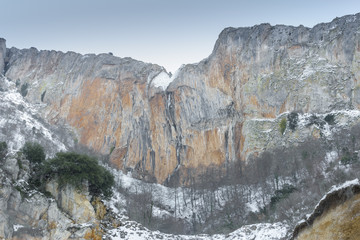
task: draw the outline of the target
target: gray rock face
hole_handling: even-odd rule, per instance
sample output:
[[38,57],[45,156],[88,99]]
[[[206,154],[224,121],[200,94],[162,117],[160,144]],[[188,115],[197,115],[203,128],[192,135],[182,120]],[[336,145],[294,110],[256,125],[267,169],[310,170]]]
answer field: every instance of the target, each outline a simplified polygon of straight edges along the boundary
[[[173,81],[165,91],[155,87],[154,78],[165,69],[156,65],[148,64],[127,58],[123,59],[106,54],[94,55],[82,55],[71,52],[39,51],[33,48],[25,50],[8,49],[7,54],[8,59],[7,78],[18,83],[17,87],[29,102],[41,105],[40,114],[52,124],[67,124],[71,126],[78,142],[104,154],[111,153],[110,160],[116,168],[135,170],[140,178],[155,177],[158,182],[167,182],[171,176],[182,171],[215,165],[222,167],[231,162],[249,159],[250,155],[261,153],[267,147],[286,143],[287,135],[278,134],[273,138],[258,133],[258,129],[277,129],[283,114],[293,111],[323,114],[333,111],[360,110],[360,86],[358,80],[360,76],[360,14],[335,19],[329,23],[323,23],[311,28],[263,24],[248,28],[228,28],[222,31],[210,56],[197,64],[184,66],[176,75]],[[307,134],[301,134],[292,143],[300,142],[312,135],[309,129]]]
[[11,176],[12,180],[16,180],[18,178],[19,168],[17,161],[17,159],[13,158],[7,158],[5,161],[3,168],[7,173]]
[[[80,192],[78,192],[76,188],[70,185],[68,185],[60,189],[56,181],[52,181],[47,184],[46,189],[48,191],[54,196],[57,201],[59,206],[67,213],[72,216],[75,223],[82,224],[84,223],[95,222],[95,212],[93,207],[90,203],[90,197],[87,189]],[[86,186],[83,188],[87,188]]]
[[4,74],[5,61],[6,53],[6,40],[2,38],[0,38],[0,74]]
[[[0,239],[49,239],[53,240],[78,239],[84,239],[86,234],[90,236],[95,225],[99,223],[95,217],[94,209],[90,203],[88,196],[77,191],[74,187],[68,186],[61,191],[57,191],[61,199],[51,199],[36,191],[28,189],[26,181],[26,176],[28,176],[29,162],[24,159],[17,160],[15,157],[10,156],[1,160],[0,167],[0,178],[1,182],[0,189]],[[21,168],[19,168],[19,162],[23,162]]]

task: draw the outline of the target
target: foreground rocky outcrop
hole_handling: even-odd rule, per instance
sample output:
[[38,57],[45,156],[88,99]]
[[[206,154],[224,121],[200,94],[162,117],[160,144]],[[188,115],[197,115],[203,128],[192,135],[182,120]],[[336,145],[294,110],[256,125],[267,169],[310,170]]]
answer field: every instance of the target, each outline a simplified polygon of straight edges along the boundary
[[[14,48],[6,50],[6,77],[17,84],[19,91],[31,102],[37,104],[44,103],[40,114],[51,123],[69,125],[76,135],[77,141],[103,154],[110,154],[110,161],[116,168],[131,170],[139,177],[164,183],[171,181],[185,183],[190,169],[202,170],[209,166],[223,167],[239,160],[245,161],[274,146],[290,146],[314,135],[312,128],[308,134],[292,135],[292,131],[279,132],[279,123],[292,111],[323,114],[338,111],[359,109],[360,103],[359,76],[360,37],[358,33],[360,25],[360,14],[335,19],[331,22],[319,24],[312,28],[264,24],[248,28],[228,28],[222,31],[210,56],[197,64],[184,66],[172,77],[173,81],[165,91],[158,87],[157,81],[167,75],[160,66],[141,62],[128,58],[121,59],[108,54],[92,55],[82,55],[71,52],[39,51],[34,48],[21,50]],[[289,137],[295,139],[291,144],[287,141]]]
[[50,194],[56,194],[55,199],[45,196],[44,194],[30,189],[27,183],[29,176],[29,161],[18,156],[11,156],[11,155],[0,161],[0,176],[1,180],[0,193],[0,239],[64,239],[85,239],[90,236],[97,236],[101,238],[102,234],[100,230],[100,221],[96,218],[94,209],[90,203],[85,190],[81,194],[73,187],[68,185],[59,192],[56,182],[48,182],[47,189],[54,191]]
[[360,234],[360,221],[359,217],[360,199],[360,185],[357,179],[355,181],[347,182],[342,186],[331,191],[322,199],[316,207],[313,213],[299,224],[295,229],[291,239],[296,240],[325,239],[331,240],[334,239],[343,239],[354,240],[359,238]]

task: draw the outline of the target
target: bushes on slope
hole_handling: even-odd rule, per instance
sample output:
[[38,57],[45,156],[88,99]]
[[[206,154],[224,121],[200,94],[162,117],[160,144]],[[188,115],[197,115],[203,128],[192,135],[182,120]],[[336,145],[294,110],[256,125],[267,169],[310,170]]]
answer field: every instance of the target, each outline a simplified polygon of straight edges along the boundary
[[41,191],[45,192],[45,185],[48,180],[55,179],[58,181],[60,187],[70,184],[81,190],[83,184],[87,183],[89,187],[89,191],[92,196],[99,196],[103,195],[105,198],[109,198],[112,194],[112,187],[114,184],[114,178],[110,172],[100,165],[98,163],[97,159],[84,154],[80,154],[73,152],[59,152],[53,159],[45,160],[46,156],[43,148],[40,144],[31,142],[26,142],[22,149],[22,152],[26,158],[30,161],[31,169],[31,177],[29,180],[29,184]]
[[51,179],[56,177],[60,186],[63,186],[67,184],[70,184],[80,189],[85,182],[88,182],[90,194],[94,196],[99,196],[102,194],[107,198],[111,196],[112,192],[111,189],[114,183],[114,178],[108,170],[103,167],[99,165],[97,159],[94,158],[87,155],[75,153],[76,152],[58,152],[55,157],[47,161],[44,165],[44,169],[43,173],[46,179]]

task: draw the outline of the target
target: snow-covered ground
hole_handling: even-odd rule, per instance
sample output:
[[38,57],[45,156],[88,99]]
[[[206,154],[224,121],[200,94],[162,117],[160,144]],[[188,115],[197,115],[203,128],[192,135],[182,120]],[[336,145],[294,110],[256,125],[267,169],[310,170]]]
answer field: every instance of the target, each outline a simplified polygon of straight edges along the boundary
[[158,239],[181,240],[221,240],[225,239],[250,240],[277,240],[284,239],[290,227],[284,223],[280,222],[269,224],[271,223],[262,223],[258,224],[246,225],[240,228],[235,231],[228,234],[221,234],[209,235],[205,234],[195,235],[181,235],[165,234],[158,231],[151,231],[137,223],[133,221],[126,221],[124,225],[116,229],[111,230],[107,233],[107,237],[113,240],[127,239],[130,240],[147,240]]
[[[175,216],[180,219],[190,222],[194,213],[198,215],[203,211],[206,204],[201,194],[197,192],[192,195],[190,193],[191,189],[182,187],[176,188],[170,188],[160,184],[150,183],[146,183],[132,177],[112,168],[108,168],[115,177],[115,181],[118,188],[122,189],[116,192],[111,200],[107,202],[107,205],[112,208],[114,212],[125,214],[126,197],[119,192],[124,191],[131,194],[146,192],[151,193],[154,204],[152,213],[154,217],[162,218],[166,216]],[[254,186],[248,186],[238,185],[236,189],[245,193],[243,194],[248,194],[247,201],[245,203],[246,212],[256,212],[270,202],[270,195],[264,200],[267,202],[263,202],[262,192],[261,188]],[[217,210],[221,210],[226,205],[226,200],[224,196],[226,191],[226,186],[217,188],[213,193],[217,201],[215,206]],[[284,181],[278,185],[289,184],[292,182]],[[235,186],[231,186],[233,190]],[[193,201],[193,208],[191,202],[191,201]]]

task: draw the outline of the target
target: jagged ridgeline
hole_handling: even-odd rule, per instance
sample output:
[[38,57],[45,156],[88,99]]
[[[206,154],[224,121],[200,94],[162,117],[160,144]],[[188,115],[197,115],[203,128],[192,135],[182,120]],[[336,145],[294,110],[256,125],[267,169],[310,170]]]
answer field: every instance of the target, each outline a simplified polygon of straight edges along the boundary
[[[127,176],[118,173],[116,191],[127,200],[118,197],[116,204],[133,218],[151,228],[180,233],[206,233],[230,232],[245,224],[267,222],[282,224],[281,238],[313,207],[330,186],[359,177],[360,93],[360,14],[339,17],[328,23],[322,23],[311,28],[264,24],[243,28],[227,28],[221,32],[209,57],[196,64],[183,65],[172,77],[160,66],[131,59],[115,57],[111,54],[87,54],[29,49],[6,48],[5,39],[0,39],[0,52],[1,92],[0,107],[3,118],[0,122],[2,128],[0,141],[6,141],[10,152],[16,152],[27,139],[41,141],[50,155],[80,144],[106,157],[111,167],[129,174],[138,179],[170,186],[186,186],[179,191],[148,183],[134,189],[126,185]],[[167,189],[169,195],[153,193],[163,193],[158,189]],[[59,129],[64,129],[63,135],[57,135]]]
[[298,131],[278,130],[282,119],[292,112],[322,114],[347,110],[357,110],[360,102],[359,73],[359,15],[349,15],[311,28],[264,24],[246,28],[228,28],[222,31],[210,56],[197,64],[186,65],[171,77],[172,81],[166,89],[159,87],[159,81],[166,78],[165,70],[157,65],[145,63],[128,58],[120,58],[107,54],[96,55],[92,54],[82,55],[73,52],[39,51],[34,48],[20,50],[15,48],[6,49],[2,39],[1,44],[1,66],[5,64],[4,75],[15,84],[24,97],[32,103],[41,105],[40,114],[52,124],[67,124],[72,128],[78,142],[103,154],[111,153],[110,162],[118,169],[133,171],[137,177],[162,183],[170,182],[173,175],[177,177],[177,183],[184,183],[188,181],[185,173],[187,169],[202,169],[215,165],[226,170],[226,165],[239,161],[247,161],[251,155],[258,155],[265,149],[270,149],[280,145],[290,147],[313,135],[320,136],[321,129],[309,127]]

